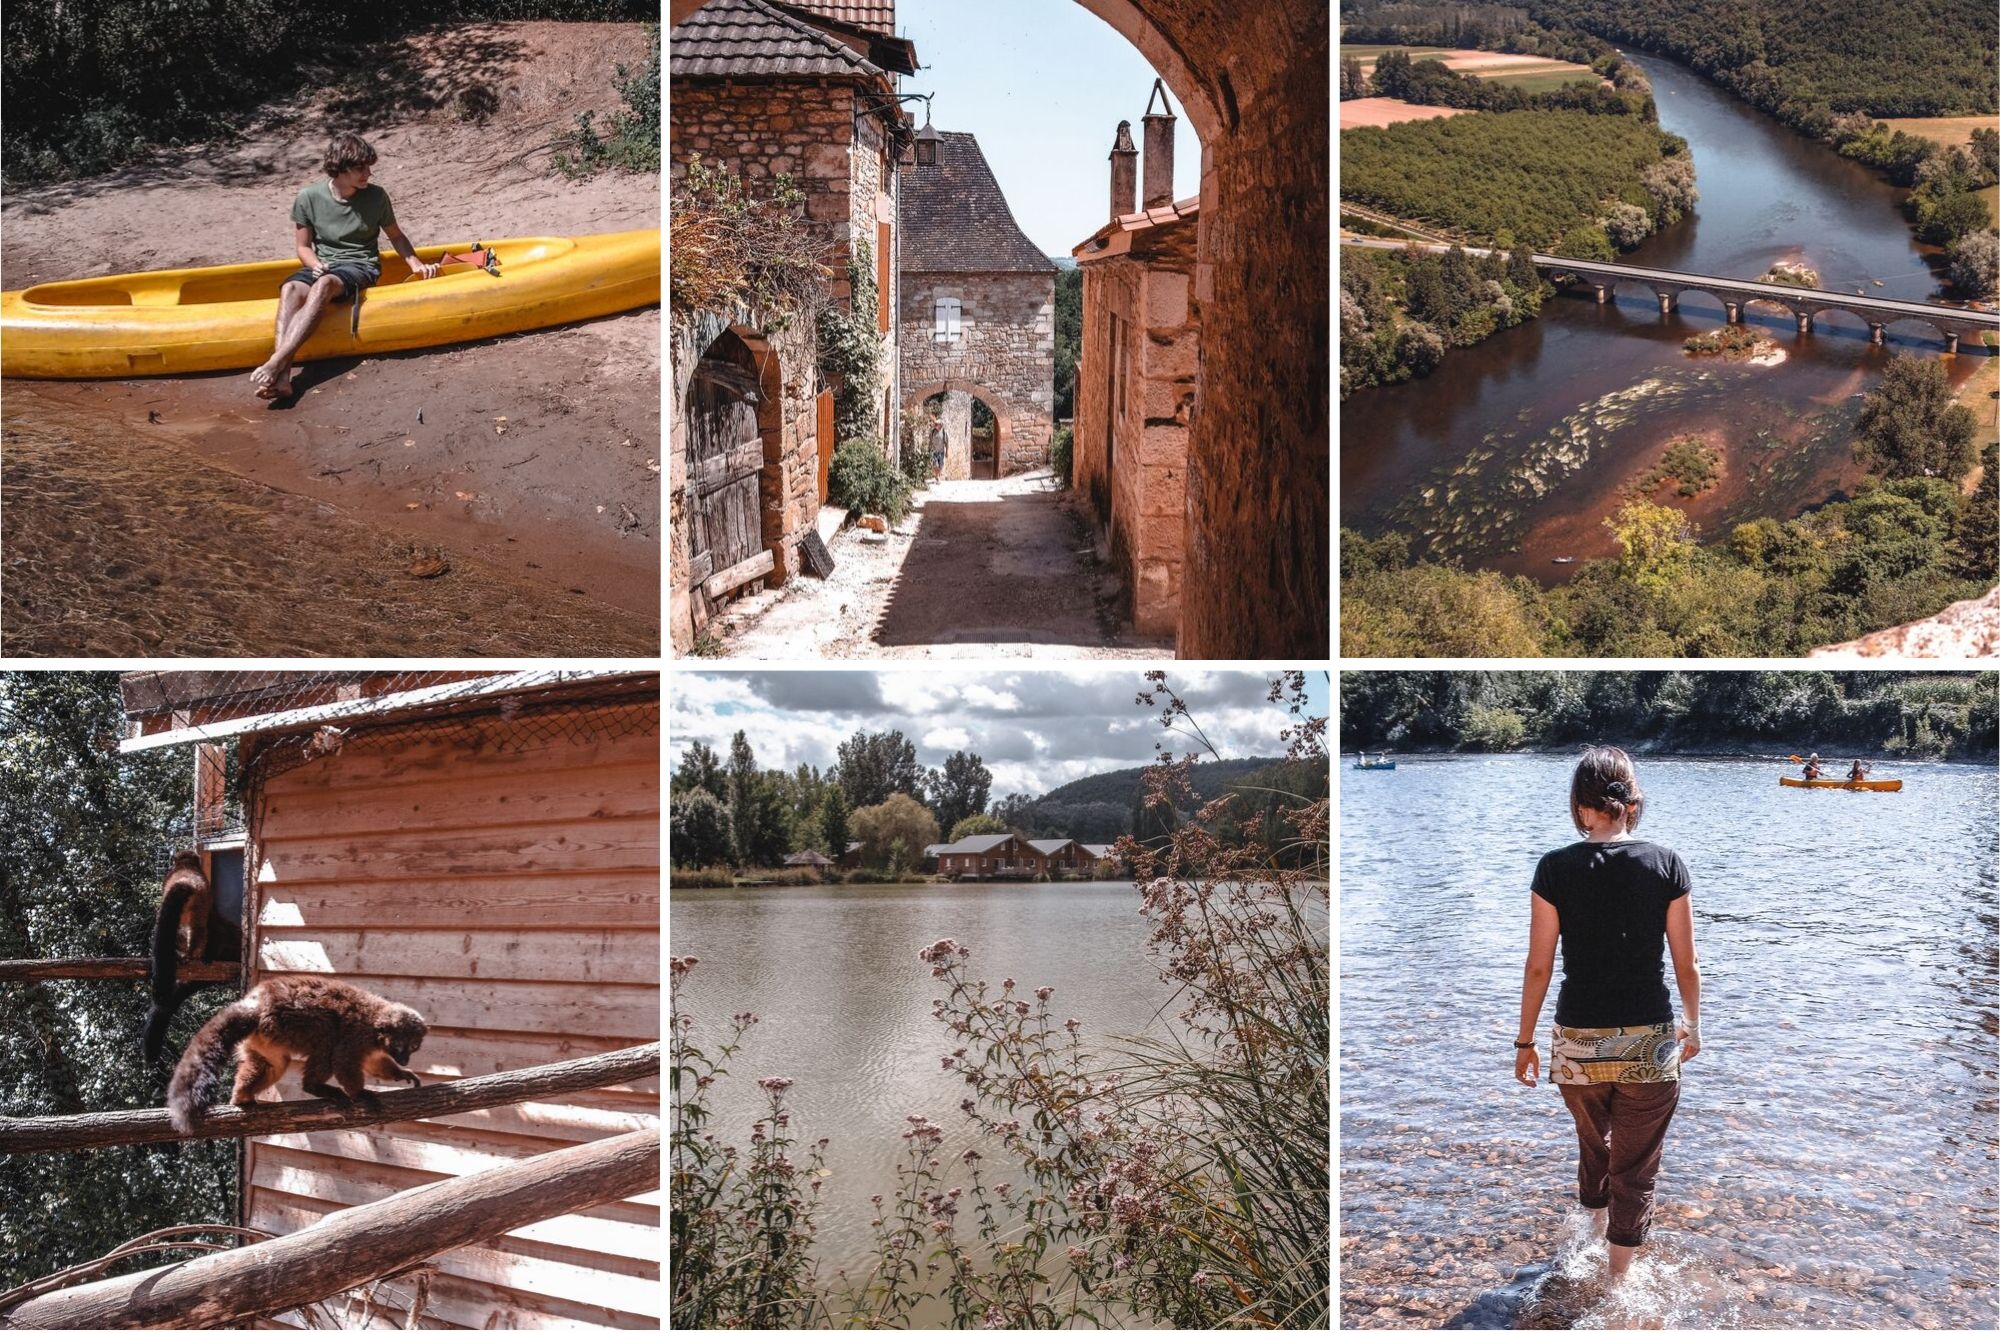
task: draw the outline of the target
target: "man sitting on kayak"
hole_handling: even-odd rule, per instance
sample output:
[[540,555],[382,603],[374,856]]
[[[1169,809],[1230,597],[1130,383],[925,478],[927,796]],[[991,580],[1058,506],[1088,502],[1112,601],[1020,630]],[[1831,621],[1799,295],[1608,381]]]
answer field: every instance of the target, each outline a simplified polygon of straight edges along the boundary
[[1803,768],[1803,776],[1807,781],[1815,780],[1819,777],[1821,771],[1819,757],[1815,751],[1805,762]]
[[291,359],[310,336],[329,304],[359,300],[361,291],[380,280],[378,234],[384,234],[418,279],[435,276],[439,265],[422,263],[398,224],[387,192],[368,181],[377,153],[367,141],[350,131],[335,136],[326,151],[322,165],[328,179],[300,189],[291,211],[297,253],[302,265],[281,287],[276,325],[276,347],[270,359],[250,373],[258,398],[281,399],[291,395]]

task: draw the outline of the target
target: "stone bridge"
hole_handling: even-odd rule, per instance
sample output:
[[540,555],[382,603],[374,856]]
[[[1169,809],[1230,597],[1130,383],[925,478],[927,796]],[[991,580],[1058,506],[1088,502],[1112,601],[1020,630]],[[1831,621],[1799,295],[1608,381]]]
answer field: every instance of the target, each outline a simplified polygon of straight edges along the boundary
[[[1682,293],[1692,291],[1707,294],[1724,306],[1728,324],[1741,323],[1744,307],[1753,300],[1785,307],[1795,318],[1800,335],[1811,331],[1815,314],[1842,310],[1869,325],[1872,342],[1882,343],[1887,326],[1906,319],[1925,322],[1945,336],[1947,351],[1956,353],[1960,336],[1987,331],[2000,332],[2000,312],[1979,310],[1805,288],[1765,282],[1533,254],[1536,267],[1553,275],[1568,275],[1592,286],[1600,303],[1607,301],[1616,285],[1642,286],[1655,293],[1662,315],[1675,311]],[[1369,248],[1405,249],[1411,242],[1342,238],[1342,243]],[[1468,255],[1483,257],[1492,252],[1484,248],[1465,247]],[[1450,247],[1439,244],[1425,244],[1421,247],[1439,253]]]

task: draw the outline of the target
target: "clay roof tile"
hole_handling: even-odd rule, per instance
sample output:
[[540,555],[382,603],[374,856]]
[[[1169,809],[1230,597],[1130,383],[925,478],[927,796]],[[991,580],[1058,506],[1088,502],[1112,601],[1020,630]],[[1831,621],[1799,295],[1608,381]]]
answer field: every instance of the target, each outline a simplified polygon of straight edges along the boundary
[[669,45],[669,78],[880,77],[885,72],[839,40],[761,0],[712,0],[672,29]]

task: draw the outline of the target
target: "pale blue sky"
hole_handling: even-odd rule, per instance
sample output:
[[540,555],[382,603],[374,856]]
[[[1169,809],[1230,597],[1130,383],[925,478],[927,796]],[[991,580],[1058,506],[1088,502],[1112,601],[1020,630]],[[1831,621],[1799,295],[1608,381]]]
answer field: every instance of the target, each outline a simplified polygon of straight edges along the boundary
[[[937,129],[975,134],[1021,228],[1045,254],[1063,256],[1108,220],[1109,156],[1118,120],[1131,120],[1135,146],[1143,147],[1139,126],[1156,72],[1125,38],[1072,0],[898,0],[899,34],[914,42],[921,69],[902,80],[903,91],[936,92],[933,115]],[[1177,102],[1174,196],[1182,199],[1198,191],[1200,144]],[[921,125],[923,104],[908,103]]]

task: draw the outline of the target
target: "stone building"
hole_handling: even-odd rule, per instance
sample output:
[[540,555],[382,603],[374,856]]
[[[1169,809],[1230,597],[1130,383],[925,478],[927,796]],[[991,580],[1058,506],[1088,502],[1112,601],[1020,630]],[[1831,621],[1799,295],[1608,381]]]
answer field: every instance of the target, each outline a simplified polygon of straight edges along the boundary
[[[1045,465],[1054,426],[1054,264],[1022,233],[973,134],[943,132],[936,164],[909,167],[903,179],[900,323],[902,402],[912,408],[941,393],[947,437],[945,478],[996,477]],[[993,417],[992,438],[973,441],[972,399],[981,400]]]
[[[1194,658],[1315,658],[1331,652],[1330,320],[1330,87],[1332,8],[1322,0],[1260,0],[1255,5],[1179,0],[1075,0],[1124,36],[1160,76],[1202,147],[1192,297],[1202,312],[1202,351],[1196,374],[1198,408],[1188,424],[1187,500],[1178,655]],[[669,0],[669,15],[676,25],[723,0]]]
[[[1130,123],[1120,121],[1110,158],[1110,221],[1072,251],[1082,271],[1082,329],[1075,395],[1072,483],[1088,497],[1098,520],[1100,538],[1131,589],[1133,625],[1141,633],[1174,634],[1180,624],[1185,546],[1189,428],[1197,400],[1201,309],[1191,291],[1197,256],[1199,198],[1173,199],[1173,145],[1176,118],[1166,109],[1155,113],[1149,100],[1144,126],[1144,194],[1135,206],[1140,154],[1131,142]],[[1165,109],[1166,93],[1156,81],[1154,96]]]
[[[850,433],[890,438],[895,418],[897,161],[909,144],[912,126],[896,100],[897,76],[916,71],[914,47],[894,35],[894,0],[711,1],[685,13],[677,5],[669,49],[672,176],[683,181],[693,160],[740,177],[749,193],[766,197],[778,176],[789,176],[804,193],[804,215],[832,272],[830,309],[860,315],[876,343],[878,372],[867,386],[828,381],[819,371],[814,323],[784,311],[672,309],[668,336],[674,391],[669,461],[670,637],[675,650],[687,650],[719,600],[764,581],[779,585],[800,571],[799,547],[824,501],[838,413]],[[856,296],[868,296],[865,310],[853,311]]]

